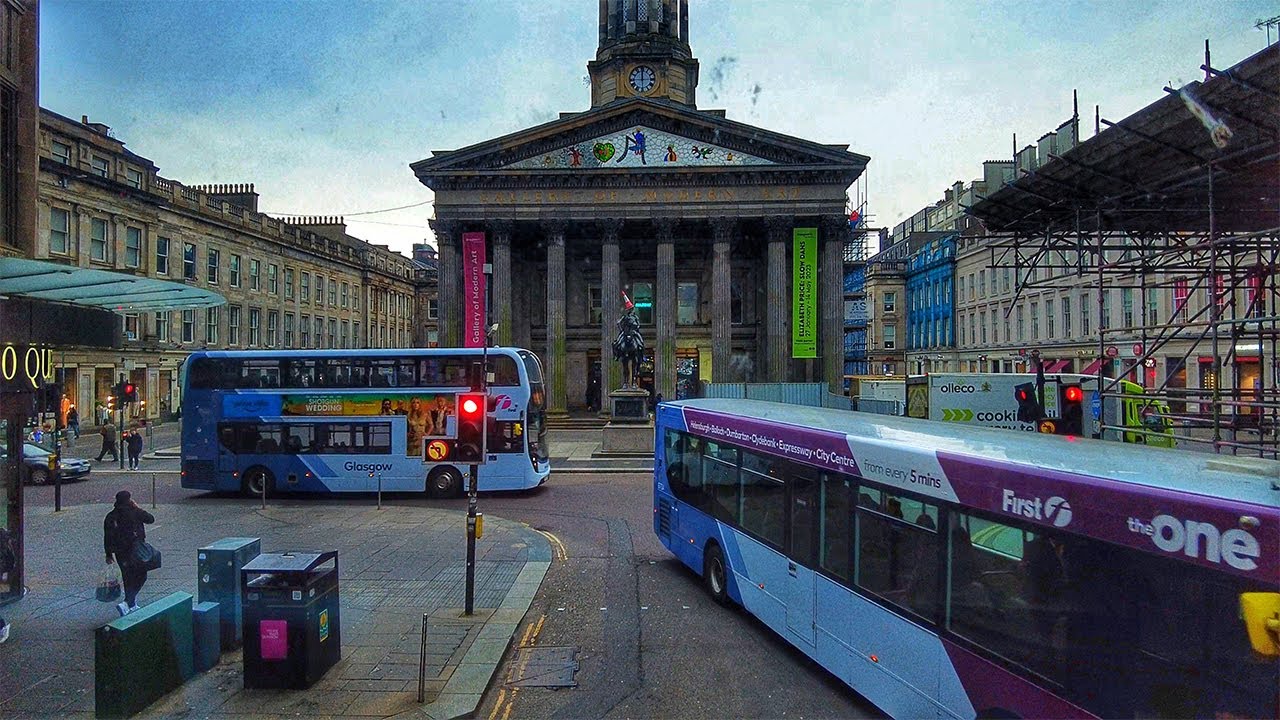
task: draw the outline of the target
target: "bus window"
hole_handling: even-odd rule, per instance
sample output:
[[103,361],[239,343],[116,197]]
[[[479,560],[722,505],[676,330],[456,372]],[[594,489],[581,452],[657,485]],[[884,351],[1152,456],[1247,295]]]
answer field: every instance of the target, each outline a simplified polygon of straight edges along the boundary
[[[937,591],[940,568],[936,527],[937,507],[913,499],[862,487],[857,515],[858,538],[857,581],[860,586],[894,603],[932,619],[937,613]],[[909,520],[906,514],[909,509],[916,516]]]
[[721,520],[737,523],[739,518],[738,475],[737,465],[738,459],[738,449],[708,440],[705,445],[704,456],[701,465],[703,474],[702,485],[707,497],[711,514]]
[[520,380],[517,366],[513,358],[503,355],[490,355],[489,360],[489,371],[494,375],[492,385],[499,387],[520,387]]
[[240,386],[241,378],[241,361],[236,359],[218,359],[205,357],[194,360],[191,365],[189,378],[190,386],[197,389],[232,389]]
[[412,387],[416,385],[415,376],[415,361],[411,359],[403,359],[397,360],[396,369],[396,385],[400,387]]
[[852,536],[852,503],[853,485],[849,479],[824,473],[820,501],[821,505],[820,548],[820,567],[847,581],[851,579],[850,568],[851,557],[849,540]]
[[378,358],[369,359],[370,385],[373,387],[395,387],[397,380],[397,363],[396,359]]
[[741,526],[780,549],[785,541],[786,496],[785,486],[773,461],[766,457],[747,452],[742,452],[742,470],[740,474],[741,492]]

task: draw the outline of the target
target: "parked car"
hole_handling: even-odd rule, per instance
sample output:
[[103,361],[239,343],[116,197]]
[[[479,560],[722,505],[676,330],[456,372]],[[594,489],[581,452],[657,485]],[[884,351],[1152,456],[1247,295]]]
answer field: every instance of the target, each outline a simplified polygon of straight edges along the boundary
[[[48,465],[48,459],[52,452],[40,446],[32,443],[24,443],[23,450],[23,464],[25,468],[26,477],[29,484],[42,485],[48,483],[51,479],[51,475]],[[70,458],[63,455],[60,461],[60,475],[63,480],[84,479],[90,474],[92,465],[90,460]],[[7,459],[7,453],[0,448],[0,460]]]

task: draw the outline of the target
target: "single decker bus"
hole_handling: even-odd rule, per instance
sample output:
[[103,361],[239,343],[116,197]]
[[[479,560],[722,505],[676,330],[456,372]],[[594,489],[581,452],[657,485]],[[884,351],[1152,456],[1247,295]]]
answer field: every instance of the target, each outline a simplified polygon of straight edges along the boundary
[[[465,469],[450,462],[457,430],[456,398],[469,390],[469,367],[481,361],[481,348],[387,350],[201,351],[190,354],[182,371],[182,487],[251,494],[297,491],[318,492],[421,491],[444,498],[461,494]],[[489,405],[486,461],[477,477],[479,491],[530,489],[545,483],[550,472],[545,423],[545,393],[540,362],[531,351],[501,346],[487,350]]]
[[714,600],[739,605],[889,715],[899,718],[970,718],[1165,717],[1276,718],[1280,678],[1280,462],[1232,457],[756,401],[710,399],[663,403],[656,412],[654,530],[667,549],[698,574]]

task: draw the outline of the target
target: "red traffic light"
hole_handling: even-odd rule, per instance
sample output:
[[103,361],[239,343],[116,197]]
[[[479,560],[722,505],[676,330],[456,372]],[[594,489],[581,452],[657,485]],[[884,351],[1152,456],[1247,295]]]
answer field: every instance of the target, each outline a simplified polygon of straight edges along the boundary
[[1026,390],[1020,388],[1016,390],[1017,400],[1020,401],[1026,401],[1030,399],[1030,393]]
[[473,416],[478,415],[481,411],[481,404],[475,396],[468,396],[461,397],[459,406],[461,413],[465,416]]
[[133,394],[135,391],[135,386],[130,383],[125,385],[125,394]]
[[1083,392],[1081,388],[1077,386],[1066,386],[1064,395],[1065,399],[1070,402],[1081,402],[1083,399]]

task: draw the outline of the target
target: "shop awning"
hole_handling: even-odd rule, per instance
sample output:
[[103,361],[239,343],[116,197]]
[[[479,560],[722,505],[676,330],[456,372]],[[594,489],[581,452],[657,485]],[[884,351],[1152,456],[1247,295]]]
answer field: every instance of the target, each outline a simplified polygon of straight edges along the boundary
[[1081,374],[1088,375],[1096,375],[1103,361],[1104,360],[1099,359],[1094,360],[1094,361],[1081,371]]
[[217,293],[182,283],[105,270],[83,268],[52,262],[14,258],[0,258],[0,295],[91,307],[122,313],[210,307],[226,304],[225,298]]
[[1050,361],[1045,367],[1045,373],[1059,373],[1071,362],[1068,360],[1057,360],[1055,361]]

